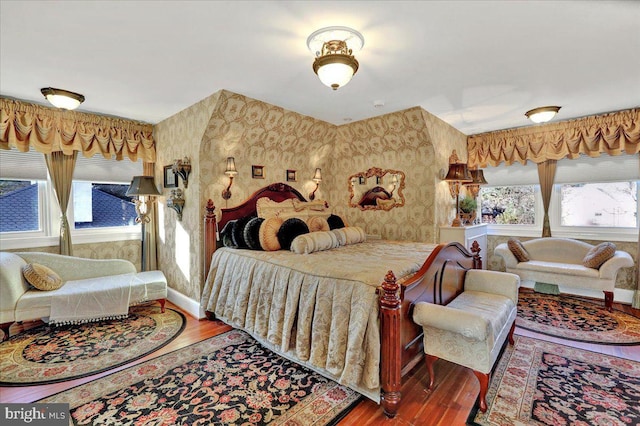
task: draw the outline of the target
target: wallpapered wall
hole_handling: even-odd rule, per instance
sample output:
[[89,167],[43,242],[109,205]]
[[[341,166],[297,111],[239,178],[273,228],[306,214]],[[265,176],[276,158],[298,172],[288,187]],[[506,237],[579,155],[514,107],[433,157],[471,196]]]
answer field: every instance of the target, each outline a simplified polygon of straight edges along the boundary
[[[447,184],[439,180],[438,173],[441,168],[446,169],[451,150],[455,148],[463,161],[466,150],[466,136],[419,107],[337,127],[331,124],[244,96],[223,90],[156,125],[154,129],[158,157],[156,180],[162,182],[162,166],[169,164],[176,158],[191,157],[192,171],[185,194],[186,202],[181,223],[176,221],[174,212],[163,207],[166,197],[160,200],[159,268],[166,274],[171,287],[198,301],[205,273],[202,269],[202,217],[207,200],[213,198],[218,216],[221,208],[237,205],[258,189],[269,183],[286,181],[286,169],[297,170],[297,182],[287,182],[306,196],[316,187],[311,179],[316,167],[322,168],[323,180],[315,198],[326,199],[335,213],[345,217],[349,224],[363,226],[369,233],[391,238],[437,242],[437,224],[446,223],[452,219],[454,203],[449,194]],[[401,170],[406,173],[405,206],[388,211],[363,211],[348,207],[348,176],[375,166]],[[224,173],[227,156],[234,156],[238,173],[233,182],[231,199],[226,202],[220,195],[229,182]],[[252,179],[251,165],[264,165],[264,179]]]

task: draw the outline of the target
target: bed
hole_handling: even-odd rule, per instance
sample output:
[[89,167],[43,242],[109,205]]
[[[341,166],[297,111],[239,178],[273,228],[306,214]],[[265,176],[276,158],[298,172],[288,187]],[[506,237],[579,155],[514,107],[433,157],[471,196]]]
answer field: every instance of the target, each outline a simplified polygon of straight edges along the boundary
[[204,221],[205,234],[204,253],[206,277],[201,304],[210,319],[219,319],[237,328],[247,331],[262,344],[277,353],[357,391],[381,405],[387,417],[395,417],[401,400],[402,376],[409,372],[424,355],[422,348],[422,329],[411,320],[413,307],[419,301],[446,304],[460,293],[466,270],[482,267],[478,247],[475,243],[471,253],[458,243],[441,244],[372,240],[308,254],[297,254],[286,250],[262,252],[254,250],[217,247],[218,233],[229,221],[256,214],[256,201],[264,196],[278,202],[290,199],[307,201],[298,191],[283,183],[275,183],[260,189],[238,206],[221,210],[220,222],[216,220],[213,203],[209,200]]

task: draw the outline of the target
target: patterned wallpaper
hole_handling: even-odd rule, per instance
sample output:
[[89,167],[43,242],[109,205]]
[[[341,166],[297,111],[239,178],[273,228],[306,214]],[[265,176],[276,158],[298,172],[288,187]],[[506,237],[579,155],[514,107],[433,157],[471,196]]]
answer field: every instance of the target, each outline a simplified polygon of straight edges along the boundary
[[[178,158],[190,156],[192,165],[189,187],[185,191],[185,205],[182,222],[175,221],[175,212],[162,207],[166,199],[160,199],[159,268],[166,274],[171,287],[198,301],[205,273],[202,269],[203,260],[200,255],[202,243],[202,217],[207,199],[213,199],[218,216],[220,208],[236,206],[258,189],[272,182],[286,182],[286,169],[297,170],[297,182],[287,182],[306,196],[315,186],[311,179],[316,167],[322,168],[323,180],[315,197],[327,200],[335,213],[345,217],[348,223],[361,226],[369,232],[386,238],[437,242],[437,226],[452,219],[454,205],[446,185],[438,177],[439,170],[446,167],[452,149],[465,153],[466,136],[419,107],[337,127],[331,124],[231,92],[223,90],[156,125],[154,129],[158,159],[155,179],[161,183],[163,166]],[[348,175],[375,167],[403,170],[406,175],[405,206],[388,211],[363,211],[348,207]],[[220,194],[229,182],[224,173],[227,156],[234,156],[238,173],[233,182],[231,199],[224,201]],[[251,165],[264,166],[264,179],[254,179],[251,175]]]

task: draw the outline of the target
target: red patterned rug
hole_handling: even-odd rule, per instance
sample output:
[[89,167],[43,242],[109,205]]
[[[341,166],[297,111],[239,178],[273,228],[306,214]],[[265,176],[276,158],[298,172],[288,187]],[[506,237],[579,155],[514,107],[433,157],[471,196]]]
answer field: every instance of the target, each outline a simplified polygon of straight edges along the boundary
[[131,306],[128,318],[73,325],[51,327],[46,324],[21,332],[0,344],[0,386],[20,386],[41,385],[69,380],[96,374],[122,365],[143,357],[161,348],[177,337],[185,327],[185,319],[182,313],[167,308],[163,314],[156,305]]
[[609,345],[640,345],[640,319],[626,313],[614,309],[610,312],[603,307],[603,302],[598,304],[564,295],[553,295],[523,291],[519,295],[517,320],[516,325],[524,329],[548,335],[577,341]]
[[474,412],[470,415],[469,424],[485,426],[538,425],[640,425],[640,363],[558,344],[525,337],[517,336],[515,346],[508,345],[493,374],[487,396],[488,409],[486,413]]
[[325,425],[337,423],[360,399],[360,395],[307,369],[278,356],[262,346],[243,331],[234,330],[158,357],[137,365],[36,402],[45,403],[69,403],[73,423],[87,425],[179,425],[188,424],[211,425],[215,424],[250,425]]

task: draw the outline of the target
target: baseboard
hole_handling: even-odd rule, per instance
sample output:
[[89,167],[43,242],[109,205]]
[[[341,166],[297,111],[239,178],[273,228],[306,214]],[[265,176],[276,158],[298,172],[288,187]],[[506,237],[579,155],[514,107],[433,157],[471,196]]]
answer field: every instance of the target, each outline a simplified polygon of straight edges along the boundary
[[170,302],[179,307],[195,318],[200,319],[205,318],[204,312],[200,308],[200,303],[194,299],[190,298],[179,292],[171,288],[168,288],[168,296],[167,298]]
[[[604,299],[603,292],[598,290],[592,290],[575,288],[558,285],[559,289],[561,293],[593,298],[600,299]],[[614,301],[623,304],[632,304],[634,294],[633,290],[615,288],[614,291]],[[524,281],[520,283],[522,287],[533,289],[535,282],[531,281]]]

